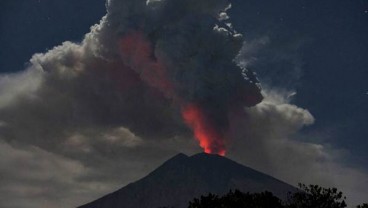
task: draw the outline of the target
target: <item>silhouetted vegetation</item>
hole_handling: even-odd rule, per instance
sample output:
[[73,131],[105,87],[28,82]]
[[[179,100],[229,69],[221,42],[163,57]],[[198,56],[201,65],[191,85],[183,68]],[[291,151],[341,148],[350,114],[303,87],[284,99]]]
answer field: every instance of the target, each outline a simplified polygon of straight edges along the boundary
[[307,186],[303,184],[299,184],[300,191],[294,193],[290,193],[287,200],[286,205],[287,208],[344,208],[347,206],[345,202],[346,198],[341,191],[339,191],[335,188],[324,188],[317,185],[311,185]]
[[[200,198],[195,198],[189,202],[188,208],[343,208],[347,207],[345,202],[346,198],[341,191],[339,191],[335,188],[324,188],[317,185],[311,185],[307,186],[303,184],[299,184],[299,191],[293,193],[289,193],[286,201],[282,201],[270,192],[254,193],[245,193],[238,191],[240,190],[231,191],[223,196],[219,196],[211,193],[205,196],[201,196]],[[368,208],[368,204],[364,203],[356,208]]]
[[201,196],[200,199],[195,198],[193,201],[189,202],[188,208],[218,208],[233,207],[240,208],[244,207],[265,208],[281,208],[283,207],[280,199],[274,196],[271,192],[253,193],[243,193],[237,190],[235,192],[231,191],[227,194],[221,197],[213,194],[210,194],[206,196]]
[[358,204],[357,208],[368,208],[368,203],[363,203],[365,204],[359,205]]

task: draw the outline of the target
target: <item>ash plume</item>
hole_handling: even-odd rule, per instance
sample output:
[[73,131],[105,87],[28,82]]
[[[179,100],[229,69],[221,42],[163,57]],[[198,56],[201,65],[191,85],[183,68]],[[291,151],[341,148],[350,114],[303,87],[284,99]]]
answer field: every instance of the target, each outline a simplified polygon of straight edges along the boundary
[[[3,106],[0,113],[0,120],[8,124],[0,130],[8,139],[23,138],[25,134],[37,138],[41,135],[50,139],[49,145],[61,138],[71,136],[74,132],[87,131],[92,125],[104,129],[118,128],[124,126],[139,136],[158,139],[188,133],[188,129],[192,129],[194,135],[205,152],[225,155],[229,123],[228,118],[229,114],[241,110],[245,106],[252,106],[263,100],[258,81],[253,72],[237,65],[234,59],[241,49],[243,37],[233,29],[226,12],[231,6],[227,0],[150,0],[112,0],[107,2],[107,15],[102,18],[100,24],[95,25],[80,44],[65,42],[44,54],[34,54],[29,67],[24,73],[30,75],[23,83],[34,87],[16,87],[22,91],[15,96],[9,95],[6,102],[16,104]],[[21,114],[26,117],[34,116],[30,111],[45,116],[35,116],[31,125],[13,115]],[[49,128],[33,131],[38,126],[48,126]],[[23,76],[18,75],[14,80],[20,80]],[[17,132],[18,128],[24,129],[24,132]]]
[[[225,11],[231,7],[227,1],[202,1],[180,0],[167,0],[165,1],[148,1],[142,13],[133,13],[124,18],[133,20],[134,24],[119,26],[121,32],[117,35],[120,40],[120,56],[127,67],[135,71],[140,76],[141,80],[150,86],[157,89],[168,99],[181,107],[184,121],[194,132],[195,137],[199,140],[201,146],[209,153],[225,154],[226,144],[225,136],[228,126],[228,114],[232,111],[238,110],[245,106],[253,106],[262,100],[258,81],[253,73],[244,68],[240,68],[234,61],[242,45],[242,36],[232,28]],[[114,15],[113,11],[110,15]]]

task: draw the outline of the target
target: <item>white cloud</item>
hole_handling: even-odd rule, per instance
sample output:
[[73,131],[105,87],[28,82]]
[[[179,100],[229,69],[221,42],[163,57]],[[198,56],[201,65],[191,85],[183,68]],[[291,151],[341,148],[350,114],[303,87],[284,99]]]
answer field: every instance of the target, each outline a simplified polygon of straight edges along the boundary
[[33,146],[12,146],[0,140],[0,165],[1,179],[0,196],[1,206],[7,208],[38,207],[76,207],[80,202],[89,200],[92,197],[97,197],[99,193],[103,193],[107,190],[105,184],[93,181],[83,182],[77,179],[90,171],[90,170],[77,161],[62,157]]
[[346,153],[341,150],[331,149],[330,145],[326,144],[319,144],[308,142],[304,142],[298,138],[300,135],[299,130],[304,126],[313,124],[314,120],[313,116],[306,110],[288,103],[288,94],[283,91],[273,91],[264,93],[266,97],[263,102],[252,108],[246,109],[246,116],[241,119],[235,117],[232,130],[233,143],[232,143],[229,156],[244,164],[266,173],[268,173],[293,185],[297,185],[299,183],[316,184],[328,187],[336,187],[347,195],[349,204],[356,204],[363,203],[368,192],[368,187],[361,184],[367,182],[368,173],[358,169],[354,169],[339,162]]
[[9,74],[0,74],[0,109],[13,104],[17,101],[17,99],[23,96],[30,97],[28,98],[33,98],[35,92],[40,86],[42,82],[43,75],[42,71],[36,68],[30,68],[21,73]]
[[137,136],[128,129],[124,127],[120,127],[118,128],[113,130],[113,131],[106,133],[103,137],[106,141],[113,145],[120,145],[128,147],[135,147],[139,145],[143,142],[143,140]]

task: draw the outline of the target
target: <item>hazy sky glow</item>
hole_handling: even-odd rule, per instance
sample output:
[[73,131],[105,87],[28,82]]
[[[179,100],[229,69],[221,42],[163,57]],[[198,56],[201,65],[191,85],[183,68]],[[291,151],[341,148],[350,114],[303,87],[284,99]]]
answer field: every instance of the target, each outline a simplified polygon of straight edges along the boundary
[[[73,207],[95,199],[143,176],[176,153],[193,154],[202,151],[191,130],[182,119],[180,110],[189,103],[196,103],[204,109],[207,117],[213,120],[217,131],[223,135],[228,157],[294,185],[299,182],[339,187],[347,196],[351,205],[365,201],[368,194],[368,141],[368,94],[368,26],[368,3],[364,1],[335,1],[313,2],[298,0],[280,2],[248,0],[165,0],[161,1],[109,0],[107,4],[101,0],[56,1],[30,0],[5,0],[0,3],[0,119],[0,208],[35,207]],[[123,38],[133,34],[137,44],[147,46],[144,51],[129,47]],[[262,89],[263,101],[258,104],[258,83],[251,71],[257,72]],[[239,98],[235,92],[238,88],[243,97]]]

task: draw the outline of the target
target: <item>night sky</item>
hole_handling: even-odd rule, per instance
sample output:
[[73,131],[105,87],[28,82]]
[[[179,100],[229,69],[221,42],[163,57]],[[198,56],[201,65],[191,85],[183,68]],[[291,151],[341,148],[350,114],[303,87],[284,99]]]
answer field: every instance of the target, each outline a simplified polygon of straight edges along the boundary
[[[307,109],[317,118],[315,124],[304,130],[308,135],[302,139],[320,142],[325,142],[337,147],[347,149],[353,158],[347,163],[357,163],[366,168],[368,167],[368,156],[367,152],[368,142],[368,121],[367,117],[368,113],[368,58],[368,1],[281,1],[276,3],[253,1],[240,1],[234,1],[233,14],[242,18],[234,18],[234,23],[237,29],[244,33],[250,40],[255,39],[261,34],[268,36],[273,43],[262,51],[260,57],[266,59],[275,59],[266,63],[262,62],[253,69],[268,83],[294,90],[298,93],[292,102]],[[279,53],[285,53],[286,58],[276,58]]]
[[[142,116],[142,120],[134,120],[133,125],[129,118],[139,114],[129,114],[127,120],[118,118],[118,112],[125,116],[125,110],[117,110],[119,102],[110,105],[116,98],[103,90],[99,91],[101,86],[110,86],[108,81],[94,84],[93,79],[101,75],[91,75],[76,84],[68,79],[68,84],[47,84],[38,95],[43,101],[28,100],[26,88],[16,86],[28,80],[26,70],[34,65],[30,60],[35,53],[45,53],[66,41],[81,43],[93,24],[98,24],[106,12],[106,2],[102,0],[1,0],[0,5],[0,149],[0,172],[4,173],[0,180],[6,184],[0,191],[0,207],[37,207],[41,206],[64,207],[58,198],[68,198],[66,205],[71,206],[82,204],[116,189],[145,175],[166,159],[178,152],[190,154],[200,151],[194,140],[183,125],[170,122],[171,105],[158,99],[152,101],[154,113]],[[328,0],[324,1],[286,0],[279,1],[231,0],[232,8],[227,12],[235,30],[244,35],[244,44],[237,58],[256,73],[264,91],[266,102],[250,110],[248,114],[260,120],[248,121],[250,132],[241,134],[250,136],[228,148],[228,156],[244,164],[270,174],[294,185],[299,182],[336,186],[349,196],[357,196],[350,202],[359,204],[368,190],[356,185],[362,183],[367,185],[368,159],[368,0]],[[164,117],[157,134],[150,136],[150,130],[138,127],[137,122],[149,123],[149,119],[160,115]],[[268,139],[273,136],[287,139],[280,139],[285,146],[278,151],[268,151],[268,141],[272,147],[276,139]],[[263,109],[273,105],[281,112],[285,108],[295,110],[296,115],[280,114]],[[107,143],[98,137],[114,140],[121,137],[128,138],[119,150],[118,145]],[[97,101],[94,94],[80,97],[78,88],[92,89],[102,99]],[[72,112],[62,105],[54,104],[69,99],[77,103]],[[64,118],[65,112],[70,112],[78,118]],[[53,98],[52,94],[60,85],[61,93]],[[293,118],[302,123],[293,127]],[[14,173],[29,171],[29,176]],[[86,103],[87,111],[78,111]],[[278,159],[272,160],[273,154],[281,155]],[[95,137],[97,142],[90,142],[89,137]],[[113,110],[100,111],[101,106]],[[92,112],[99,116],[83,116]],[[302,175],[305,167],[311,171]],[[34,122],[34,126],[29,126],[26,122]],[[11,134],[24,129],[24,133]],[[267,152],[264,157],[258,158],[263,152]],[[268,134],[258,133],[258,128]],[[152,109],[142,106],[143,111]],[[11,102],[4,101],[12,96]],[[249,152],[243,154],[241,148]],[[4,204],[5,197],[10,200]],[[14,127],[7,127],[14,122]],[[69,94],[68,89],[75,92]],[[51,164],[58,164],[56,168]]]

